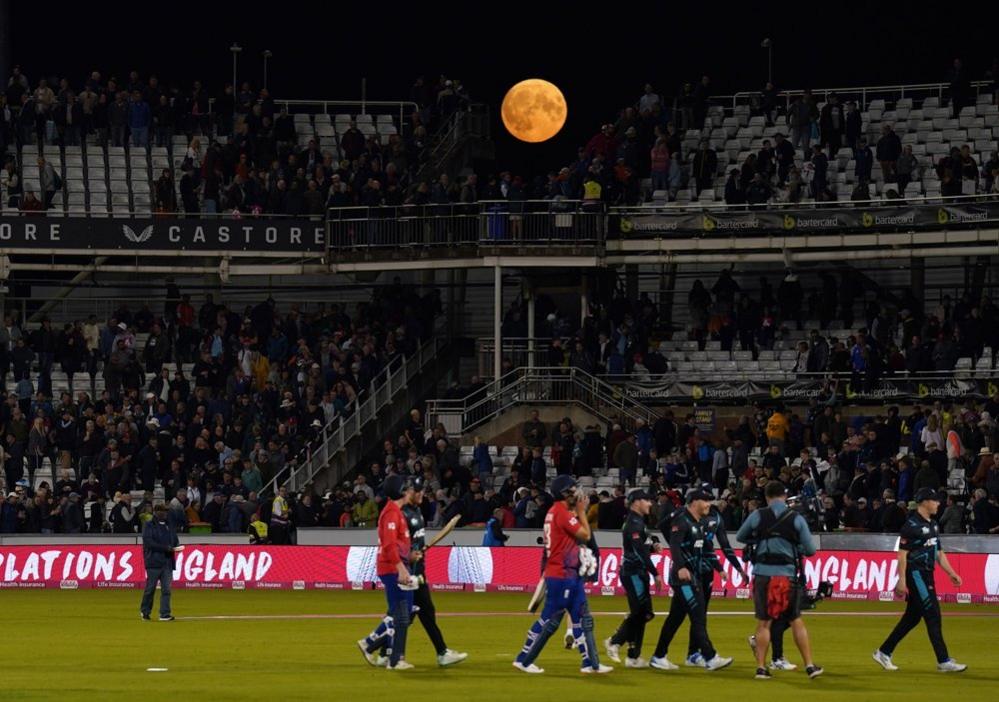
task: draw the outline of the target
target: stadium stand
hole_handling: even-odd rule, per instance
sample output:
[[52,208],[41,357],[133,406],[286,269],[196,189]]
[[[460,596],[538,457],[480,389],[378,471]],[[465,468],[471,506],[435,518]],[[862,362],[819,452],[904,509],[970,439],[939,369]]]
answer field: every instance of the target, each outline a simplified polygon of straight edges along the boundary
[[[399,114],[357,112],[328,114],[326,105],[279,105],[264,88],[256,93],[246,83],[235,99],[230,85],[210,100],[197,80],[190,90],[163,89],[154,76],[143,82],[134,71],[125,84],[94,72],[78,91],[64,79],[57,95],[43,78],[33,90],[22,73],[7,80],[0,129],[0,149],[15,166],[2,177],[4,210],[17,210],[28,191],[43,201],[46,214],[87,214],[229,212],[321,215],[328,204],[338,206],[383,198],[389,204],[402,204],[403,194],[425,158],[430,136],[427,130],[444,121],[468,99],[459,83],[441,78],[438,84],[412,93],[419,100],[401,124]],[[52,167],[46,174],[39,157]]]
[[[174,287],[160,314],[146,305],[136,312],[123,305],[105,322],[92,317],[56,329],[50,321],[23,326],[9,313],[0,332],[0,372],[6,385],[0,417],[6,439],[2,450],[5,496],[0,532],[79,531],[133,533],[141,501],[176,500],[182,527],[190,520],[209,523],[214,531],[243,531],[252,512],[232,511],[256,502],[266,482],[287,464],[296,462],[328,425],[351,411],[382,371],[397,365],[430,334],[440,308],[436,290],[422,297],[402,285],[381,290],[370,302],[361,302],[352,315],[336,304],[308,310],[293,302],[282,314],[270,299],[239,312],[208,297],[198,309]],[[213,508],[208,494],[225,495]],[[137,509],[127,506],[134,496]]]

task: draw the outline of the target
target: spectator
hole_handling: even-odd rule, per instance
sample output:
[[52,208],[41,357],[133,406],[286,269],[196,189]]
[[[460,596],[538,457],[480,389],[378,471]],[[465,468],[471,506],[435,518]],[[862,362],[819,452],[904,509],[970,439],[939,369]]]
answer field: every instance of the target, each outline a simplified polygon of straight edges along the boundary
[[818,117],[818,111],[811,94],[811,90],[805,90],[788,108],[787,122],[791,129],[792,135],[791,143],[794,149],[801,148],[805,160],[809,159],[812,154],[810,147],[812,136],[812,129]]
[[842,143],[842,138],[845,127],[845,116],[836,93],[830,93],[826,103],[821,110],[820,119],[821,144],[824,148],[828,147],[830,159],[835,157]]
[[158,213],[172,213],[177,211],[177,201],[173,178],[169,169],[163,169],[160,177],[155,184],[155,206]]
[[866,138],[862,137],[858,140],[856,150],[854,151],[855,167],[855,175],[859,182],[866,184],[872,180],[872,172],[874,157],[873,153],[868,145]]
[[862,133],[862,120],[861,113],[857,110],[857,106],[855,100],[851,100],[846,103],[845,122],[845,129],[846,145],[852,151],[856,149]]
[[696,193],[699,195],[701,191],[712,187],[714,177],[717,170],[718,159],[715,151],[711,149],[707,140],[702,140],[693,160],[691,174],[695,181]]
[[915,180],[921,180],[919,162],[913,154],[911,144],[905,144],[902,148],[902,152],[896,164],[896,177],[899,195],[904,195],[909,183]]
[[897,163],[902,153],[902,147],[900,139],[893,129],[891,123],[882,125],[882,135],[876,146],[876,157],[880,165],[885,182],[896,182]]
[[545,446],[547,436],[547,431],[544,423],[540,421],[538,410],[532,410],[530,414],[529,420],[525,421],[522,427],[521,435],[528,447],[532,448]]

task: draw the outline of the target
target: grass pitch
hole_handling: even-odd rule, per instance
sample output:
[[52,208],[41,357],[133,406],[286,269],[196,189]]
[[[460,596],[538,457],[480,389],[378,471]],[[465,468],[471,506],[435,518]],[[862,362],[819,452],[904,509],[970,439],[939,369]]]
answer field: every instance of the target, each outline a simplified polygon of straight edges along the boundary
[[[964,674],[938,674],[924,627],[918,628],[903,642],[893,658],[902,670],[888,674],[869,657],[894,624],[900,603],[826,602],[806,617],[817,661],[827,673],[813,682],[800,671],[776,674],[772,681],[752,680],[754,665],[745,637],[754,629],[748,601],[713,601],[708,633],[721,654],[736,657],[732,667],[713,673],[686,667],[674,672],[617,669],[607,676],[581,676],[578,653],[563,650],[560,639],[553,639],[538,661],[547,673],[528,677],[510,665],[533,618],[524,612],[528,596],[508,594],[436,593],[435,600],[446,641],[453,648],[471,653],[466,663],[439,670],[424,630],[417,622],[410,632],[407,657],[418,669],[398,674],[367,666],[354,643],[368,633],[385,607],[381,592],[267,591],[174,590],[174,622],[140,621],[138,591],[4,591],[0,596],[3,611],[1,700],[175,700],[189,698],[208,700],[285,699],[446,701],[621,700],[652,699],[654,695],[745,702],[804,695],[817,700],[920,700],[938,698],[993,699],[999,677],[994,655],[999,641],[999,607],[947,605],[943,631],[953,656],[970,667]],[[596,614],[598,643],[613,632],[626,605],[623,597],[594,597],[590,605]],[[670,659],[681,664],[688,640],[685,624],[670,651]],[[643,655],[650,657],[663,617],[661,613],[648,627]],[[787,657],[801,664],[789,634]],[[658,611],[668,608],[667,598],[656,598]],[[150,668],[166,668],[166,672],[146,672]]]

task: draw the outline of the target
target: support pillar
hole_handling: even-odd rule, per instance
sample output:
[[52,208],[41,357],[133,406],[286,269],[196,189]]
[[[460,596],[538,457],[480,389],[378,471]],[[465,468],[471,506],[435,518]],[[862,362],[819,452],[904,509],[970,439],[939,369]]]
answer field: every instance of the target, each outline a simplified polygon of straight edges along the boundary
[[498,380],[501,374],[502,362],[502,335],[501,331],[503,302],[502,297],[502,266],[496,265],[494,271],[494,331],[493,335],[494,343],[494,352],[493,367],[494,379]]
[[534,352],[535,354],[535,298],[532,285],[528,282],[525,286],[525,292],[527,303],[527,334],[528,338],[527,347],[527,367],[532,370],[535,365]]
[[[925,311],[928,302],[925,298],[925,258],[910,258],[910,288],[914,299],[920,301]],[[913,310],[914,315],[917,311]]]

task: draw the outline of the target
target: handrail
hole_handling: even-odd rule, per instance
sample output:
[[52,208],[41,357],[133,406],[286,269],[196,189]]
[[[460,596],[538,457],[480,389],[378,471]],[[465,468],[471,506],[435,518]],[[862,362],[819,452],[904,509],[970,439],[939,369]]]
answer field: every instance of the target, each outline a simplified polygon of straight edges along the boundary
[[448,428],[449,432],[465,433],[475,427],[500,415],[515,404],[532,403],[579,404],[605,421],[612,421],[611,411],[621,421],[632,429],[639,418],[650,425],[658,418],[658,414],[619,389],[594,376],[575,368],[548,368],[520,369],[513,370],[465,398],[453,400],[432,400],[427,402],[427,417],[429,422],[435,417],[460,418],[460,426]]
[[617,206],[609,208],[609,214],[625,214],[639,212],[644,214],[661,211],[669,211],[686,210],[699,212],[708,211],[724,211],[728,212],[781,210],[788,209],[846,209],[860,207],[876,207],[909,206],[915,204],[937,205],[950,203],[971,204],[978,202],[993,202],[999,200],[999,194],[985,193],[984,194],[947,196],[939,195],[901,196],[896,199],[879,199],[832,201],[784,202],[780,201],[768,202],[763,205],[750,205],[744,204],[732,205],[716,202],[706,203],[692,202],[688,204],[674,203],[661,204],[651,203],[629,206]]
[[[831,93],[844,94],[859,93],[862,97],[862,109],[866,109],[866,97],[868,93],[898,92],[900,97],[904,99],[906,91],[913,92],[929,92],[936,91],[939,97],[943,97],[944,90],[949,90],[950,82],[935,82],[934,83],[839,87],[827,88],[815,88],[809,89],[812,94],[827,96]],[[740,91],[730,95],[711,96],[710,100],[723,101],[731,100],[733,110],[737,107],[739,98],[749,98],[761,95],[761,90]],[[800,88],[796,89],[780,90],[778,94],[787,97],[787,104],[790,104],[790,97],[802,95],[806,89]],[[991,81],[970,81],[970,87],[979,89],[991,85]]]
[[[390,364],[380,372],[346,409],[350,410],[337,415],[321,430],[319,442],[313,446],[307,446],[293,459],[286,464],[263,489],[264,494],[275,494],[280,487],[287,486],[294,490],[314,479],[316,475],[328,465],[331,457],[344,447],[349,440],[360,434],[364,426],[376,417],[380,409],[391,401],[395,392],[408,386],[408,381],[418,373],[431,361],[435,359],[444,341],[435,335],[429,341],[419,347],[413,355],[401,358],[401,363]],[[393,383],[401,374],[403,379],[393,390]],[[307,471],[303,479],[302,470]]]

